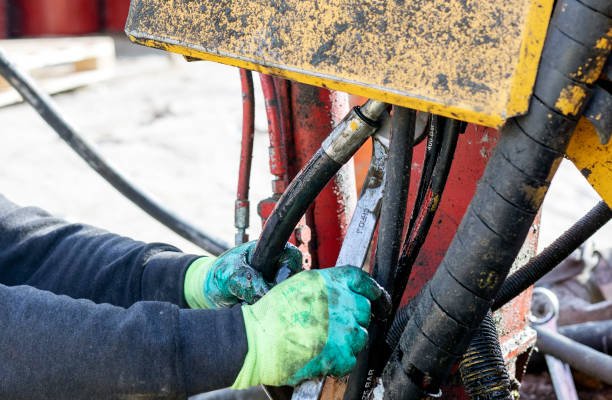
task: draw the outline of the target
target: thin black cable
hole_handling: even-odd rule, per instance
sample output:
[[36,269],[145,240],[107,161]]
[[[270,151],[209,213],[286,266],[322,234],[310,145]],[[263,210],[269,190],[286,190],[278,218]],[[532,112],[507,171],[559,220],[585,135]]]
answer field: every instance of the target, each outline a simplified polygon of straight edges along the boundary
[[[392,291],[393,311],[397,310],[405,287],[407,283],[413,265],[426,238],[432,224],[443,194],[447,179],[451,169],[460,129],[460,122],[452,119],[446,119],[443,125],[442,142],[432,170],[429,184],[425,184],[427,188],[420,205],[420,209],[414,209],[413,213],[414,221],[412,230],[407,233],[398,263],[397,274],[394,280],[395,285]],[[422,216],[420,222],[416,216]],[[423,204],[426,199],[427,203]]]
[[229,247],[225,242],[199,230],[181,219],[154,201],[128,181],[117,171],[112,167],[88,144],[76,132],[60,114],[50,97],[40,90],[27,76],[11,63],[4,53],[0,49],[0,73],[9,84],[22,96],[55,131],[87,164],[123,195],[151,216],[176,233],[210,253],[214,255],[219,255]]

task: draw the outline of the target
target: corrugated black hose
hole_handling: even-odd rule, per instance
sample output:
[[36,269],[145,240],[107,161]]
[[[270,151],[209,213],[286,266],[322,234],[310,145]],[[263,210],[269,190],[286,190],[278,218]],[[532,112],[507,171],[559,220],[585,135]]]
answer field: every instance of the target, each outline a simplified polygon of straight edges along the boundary
[[144,211],[174,232],[214,255],[218,255],[229,248],[228,244],[217,238],[194,227],[157,203],[137,188],[106,162],[70,125],[61,115],[50,98],[45,94],[22,72],[8,59],[0,49],[0,73],[4,78],[38,113],[61,138],[94,170],[118,191]]
[[[464,354],[476,329],[485,317],[523,243],[568,144],[572,133],[590,96],[591,86],[600,74],[609,54],[612,31],[612,21],[605,15],[575,0],[561,0],[556,2],[529,111],[526,115],[509,120],[503,129],[500,140],[453,240],[434,276],[423,292],[383,375],[385,399],[418,399],[437,392],[447,377],[453,364]],[[564,58],[550,56],[560,52]]]

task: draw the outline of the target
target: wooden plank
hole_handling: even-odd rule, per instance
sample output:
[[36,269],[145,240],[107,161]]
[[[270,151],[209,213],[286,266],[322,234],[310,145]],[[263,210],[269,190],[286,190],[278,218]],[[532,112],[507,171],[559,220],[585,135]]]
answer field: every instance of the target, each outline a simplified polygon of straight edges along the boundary
[[[15,64],[31,76],[49,94],[57,93],[88,85],[112,77],[115,63],[115,51],[113,39],[107,37],[72,37],[68,38],[48,38],[0,40],[0,47]],[[0,107],[20,102],[21,98],[10,86],[7,82],[0,78]]]

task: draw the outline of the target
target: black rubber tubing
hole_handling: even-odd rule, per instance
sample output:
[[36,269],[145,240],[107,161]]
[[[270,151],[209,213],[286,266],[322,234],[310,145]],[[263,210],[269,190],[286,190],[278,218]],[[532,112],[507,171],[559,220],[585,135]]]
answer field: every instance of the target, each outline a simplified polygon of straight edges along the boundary
[[218,255],[228,249],[229,245],[223,241],[194,227],[157,203],[132,184],[102,158],[76,131],[62,116],[49,96],[42,91],[21,71],[8,59],[0,49],[0,73],[4,78],[36,111],[59,136],[94,170],[118,191],[152,217],[179,235],[214,255]]
[[259,239],[259,243],[250,261],[252,266],[261,273],[267,281],[274,282],[277,274],[276,262],[296,225],[316,197],[333,176],[338,172],[342,165],[331,158],[320,148],[292,181],[277,203],[275,209],[266,222]]
[[579,220],[539,254],[531,259],[522,267],[511,275],[505,280],[494,301],[491,308],[495,311],[513,299],[558,265],[599,229],[605,225],[612,217],[612,211],[605,202],[601,201]]
[[[426,207],[424,218],[418,226],[412,226],[417,232],[407,232],[402,251],[398,263],[397,274],[392,292],[393,313],[398,309],[405,287],[407,283],[414,263],[424,243],[432,224],[443,194],[453,161],[459,135],[460,124],[457,120],[443,118],[441,146],[431,174],[430,182],[426,187],[425,192],[431,192],[432,198],[431,202],[427,204],[420,204],[420,207]],[[416,215],[423,210],[415,208],[412,215]]]
[[[589,92],[577,71],[561,71],[561,74],[538,74],[534,95],[544,106],[538,114],[531,108],[527,115],[509,122],[502,130],[501,138],[480,182],[476,193],[441,264],[423,294],[383,375],[386,399],[417,399],[437,390],[448,375],[453,364],[464,352],[469,344],[473,331],[482,321],[489,309],[490,301],[495,297],[522,245],[565,150],[563,146],[554,151],[549,145],[551,127],[564,126],[554,133],[558,143],[568,141],[589,97]],[[600,21],[599,15],[581,9],[581,19],[576,21],[574,15],[567,15],[566,1],[559,1],[556,5],[551,26],[564,26],[564,20],[574,19],[574,24],[590,30],[595,26],[602,28],[598,35],[606,40],[612,22],[606,26],[590,24],[590,15]],[[562,98],[564,91],[575,92],[583,91],[582,99],[574,102],[569,110],[564,110],[561,102],[549,103],[538,89],[556,87],[560,89],[557,99]],[[550,28],[545,46],[549,46],[549,39],[556,31]],[[567,86],[559,86],[556,79],[562,79]],[[523,130],[522,125],[529,126],[530,131]],[[566,33],[566,40],[573,40]],[[566,77],[574,79],[567,82]]]
[[[282,280],[290,275],[288,271],[284,271],[282,266],[277,265],[278,260],[294,228],[318,194],[329,181],[350,158],[376,129],[380,126],[380,122],[369,119],[371,114],[375,119],[385,110],[386,104],[374,101],[369,101],[361,107],[355,107],[334,129],[319,149],[291,182],[276,204],[275,208],[265,224],[256,247],[249,261],[252,267],[261,273],[268,282]],[[336,155],[337,161],[325,152],[324,147]]]
[[[393,110],[392,121],[392,131],[386,168],[386,178],[378,231],[378,239],[372,276],[379,284],[389,292],[392,288],[400,248],[405,216],[409,186],[416,117],[416,111],[409,109],[395,106]],[[350,375],[344,397],[347,400],[362,398],[364,392],[371,390],[375,386],[371,380],[373,376],[378,376],[385,364],[376,365],[376,357],[384,343],[384,337],[388,324],[388,315],[374,317],[368,330],[368,346],[357,356],[357,364]]]

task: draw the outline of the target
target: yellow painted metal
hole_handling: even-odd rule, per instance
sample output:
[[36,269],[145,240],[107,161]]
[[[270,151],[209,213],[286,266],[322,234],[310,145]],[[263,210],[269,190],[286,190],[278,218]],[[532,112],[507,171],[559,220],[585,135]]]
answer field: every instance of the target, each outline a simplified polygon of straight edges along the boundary
[[593,126],[587,119],[582,118],[578,124],[567,151],[567,157],[574,162],[574,163],[607,204],[612,207],[612,140],[606,145],[601,144]]
[[273,1],[251,0],[132,0],[126,31],[132,41],[185,55],[264,72],[309,84],[343,91],[489,126],[500,126],[508,117],[526,113],[552,7],[553,0],[326,0],[279,0]]

